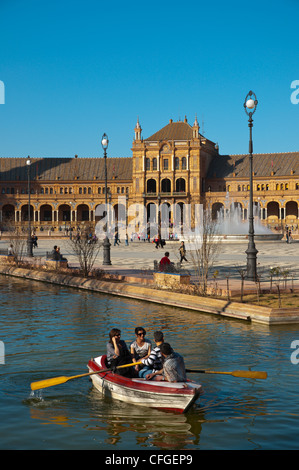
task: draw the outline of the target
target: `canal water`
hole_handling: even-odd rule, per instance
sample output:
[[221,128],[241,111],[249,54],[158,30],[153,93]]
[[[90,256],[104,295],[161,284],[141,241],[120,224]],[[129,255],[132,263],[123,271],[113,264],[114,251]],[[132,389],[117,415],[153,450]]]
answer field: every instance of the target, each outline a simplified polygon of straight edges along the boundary
[[[271,328],[163,306],[8,277],[0,276],[1,337],[5,350],[5,356],[0,365],[0,401],[1,405],[0,434],[0,448],[9,450],[94,449],[109,451],[173,450],[224,450],[297,449],[299,438],[299,406],[297,353],[291,346],[299,339],[299,326],[281,326]],[[102,398],[93,388],[88,378],[73,380],[61,385],[34,392],[30,389],[30,382],[64,375],[69,376],[87,372],[87,360],[105,352],[109,329],[119,327],[128,345],[133,338],[136,325],[145,327],[148,339],[153,339],[153,331],[161,329],[175,350],[183,354],[187,368],[226,371],[241,369],[263,370],[268,372],[267,380],[240,379],[224,375],[192,374],[192,378],[202,384],[205,392],[198,404],[185,415],[152,410]]]

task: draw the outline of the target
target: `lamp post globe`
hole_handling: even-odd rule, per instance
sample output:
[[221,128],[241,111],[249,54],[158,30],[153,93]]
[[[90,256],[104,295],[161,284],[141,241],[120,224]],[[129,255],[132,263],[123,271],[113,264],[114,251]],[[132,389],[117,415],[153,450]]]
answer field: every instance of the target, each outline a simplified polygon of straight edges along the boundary
[[107,151],[109,141],[108,138],[108,136],[104,133],[102,137],[102,146],[104,150],[106,149]]
[[246,107],[249,109],[254,109],[255,105],[255,101],[251,98],[249,99],[248,99],[246,103]]

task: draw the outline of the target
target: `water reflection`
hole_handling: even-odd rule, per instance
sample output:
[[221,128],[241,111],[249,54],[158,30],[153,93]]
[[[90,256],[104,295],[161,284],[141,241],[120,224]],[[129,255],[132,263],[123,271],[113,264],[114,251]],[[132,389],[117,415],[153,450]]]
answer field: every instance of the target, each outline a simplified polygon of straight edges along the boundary
[[[167,450],[178,450],[200,448],[200,442],[203,424],[218,425],[222,426],[236,420],[242,421],[247,434],[251,434],[251,430],[255,424],[255,420],[268,414],[268,407],[272,400],[265,400],[253,395],[244,396],[240,397],[216,393],[213,389],[209,390],[206,399],[194,406],[186,415],[145,408],[117,401],[100,395],[98,391],[91,387],[86,394],[83,386],[75,397],[71,394],[60,393],[58,398],[51,392],[36,391],[24,402],[30,409],[31,419],[38,420],[43,424],[51,424],[56,426],[68,428],[75,427],[93,434],[95,439],[103,443],[107,449],[114,448],[127,448],[129,438],[131,448],[155,448]],[[89,415],[88,420],[82,411],[86,410]],[[253,447],[258,448],[256,442]]]
[[131,435],[130,440],[135,440],[136,446],[142,448],[155,447],[161,449],[182,449],[199,445],[201,429],[204,419],[204,413],[197,404],[187,415],[166,412],[123,403],[106,398],[102,398],[97,391],[91,388],[85,400],[79,399],[80,405],[84,405],[90,412],[90,418],[88,424],[84,424],[86,420],[81,421],[79,413],[72,417],[68,415],[65,406],[65,399],[50,399],[37,396],[36,392],[23,402],[29,407],[31,419],[38,420],[45,424],[51,424],[64,427],[84,426],[84,431],[96,432],[109,448],[117,447],[126,448],[129,433]]

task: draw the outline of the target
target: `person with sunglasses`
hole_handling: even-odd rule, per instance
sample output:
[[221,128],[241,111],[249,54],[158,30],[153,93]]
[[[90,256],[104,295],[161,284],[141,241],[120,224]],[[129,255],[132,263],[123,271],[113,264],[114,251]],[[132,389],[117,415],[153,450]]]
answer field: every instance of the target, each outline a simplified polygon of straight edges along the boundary
[[[130,345],[130,350],[133,362],[138,362],[141,358],[146,358],[150,355],[151,351],[151,341],[146,339],[145,340],[146,330],[142,327],[136,327],[135,330],[136,340]],[[135,365],[135,369],[138,373],[139,377],[143,378],[143,373],[145,373],[145,369],[143,372],[142,366]]]

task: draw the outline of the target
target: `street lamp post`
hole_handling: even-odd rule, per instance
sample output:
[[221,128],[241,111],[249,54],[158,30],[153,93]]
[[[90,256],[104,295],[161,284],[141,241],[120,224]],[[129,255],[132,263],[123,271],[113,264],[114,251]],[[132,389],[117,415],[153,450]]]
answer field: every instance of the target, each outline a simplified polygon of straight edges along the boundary
[[29,257],[33,257],[33,242],[31,234],[31,219],[30,215],[31,211],[30,202],[30,191],[31,193],[30,186],[30,170],[31,160],[29,155],[26,161],[27,166],[28,186],[28,228],[27,247],[27,256]]
[[158,239],[161,240],[161,215],[160,208],[161,200],[161,196],[159,192],[158,197]]
[[247,257],[247,279],[255,281],[257,273],[256,274],[257,256],[258,250],[256,249],[254,241],[254,227],[253,204],[253,150],[252,133],[253,121],[252,117],[256,109],[258,102],[255,94],[251,90],[247,95],[245,99],[244,106],[245,111],[249,118],[248,122],[249,132],[249,144],[250,166],[250,185],[249,208],[249,220],[248,247],[246,251]]
[[[105,184],[105,201],[106,217],[108,213],[107,202],[107,151],[109,140],[108,141],[108,137],[104,132],[102,139],[102,147],[104,151]],[[111,265],[110,252],[111,243],[109,242],[108,233],[109,224],[107,219],[107,226],[106,235],[103,244],[103,265]]]

